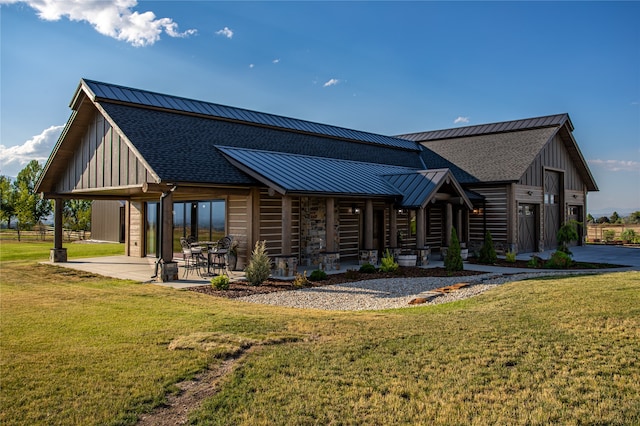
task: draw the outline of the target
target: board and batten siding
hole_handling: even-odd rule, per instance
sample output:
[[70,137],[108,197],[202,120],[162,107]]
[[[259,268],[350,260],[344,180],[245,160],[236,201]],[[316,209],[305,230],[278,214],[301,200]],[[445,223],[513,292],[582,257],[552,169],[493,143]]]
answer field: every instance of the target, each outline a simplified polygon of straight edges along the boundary
[[536,187],[543,187],[544,181],[544,167],[563,171],[564,177],[564,188],[568,190],[583,191],[584,183],[573,161],[563,143],[560,135],[556,134],[550,142],[543,148],[523,175],[519,182],[520,185]]
[[72,161],[67,165],[66,170],[56,186],[56,191],[64,193],[79,190],[140,185],[145,182],[153,182],[154,178],[133,152],[129,148],[122,137],[114,130],[101,114],[96,113],[74,153]]
[[92,239],[103,241],[117,242],[121,242],[121,228],[124,224],[122,221],[124,214],[121,214],[121,209],[124,209],[124,202],[113,200],[93,200],[91,208],[91,235]]

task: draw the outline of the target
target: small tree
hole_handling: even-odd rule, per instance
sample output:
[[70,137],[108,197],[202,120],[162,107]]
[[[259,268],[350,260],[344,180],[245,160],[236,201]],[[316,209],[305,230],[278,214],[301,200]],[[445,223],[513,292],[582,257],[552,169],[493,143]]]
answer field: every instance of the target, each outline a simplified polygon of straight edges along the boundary
[[460,271],[464,269],[463,262],[461,255],[461,249],[460,245],[455,228],[452,228],[451,235],[451,242],[448,248],[446,256],[444,262],[445,269],[449,272]]
[[10,178],[6,176],[0,176],[0,221],[6,221],[7,225],[7,228],[11,228],[11,221],[15,214],[15,189],[11,182]]
[[63,215],[63,224],[66,229],[78,232],[83,232],[83,239],[84,237],[84,232],[90,229],[91,217],[91,201],[85,200],[68,200],[64,202]]
[[479,253],[479,257],[478,262],[486,264],[494,264],[497,260],[497,255],[493,243],[491,234],[488,229],[485,234],[484,242],[481,248]]
[[580,238],[577,230],[579,225],[581,225],[581,223],[574,220],[571,220],[564,223],[559,229],[556,236],[558,244],[558,251],[571,255],[568,244],[573,241],[576,241]]
[[618,211],[614,211],[610,218],[610,223],[618,223],[622,220],[617,212]]
[[258,286],[268,278],[271,272],[270,265],[270,260],[266,248],[266,241],[257,241],[251,256],[249,263],[245,269],[246,278],[251,285]]
[[15,190],[15,213],[17,221],[18,238],[20,241],[20,230],[28,230],[52,212],[52,205],[49,200],[41,199],[35,192],[35,186],[42,169],[40,165],[36,160],[32,160],[24,169],[20,171],[16,179],[13,183]]

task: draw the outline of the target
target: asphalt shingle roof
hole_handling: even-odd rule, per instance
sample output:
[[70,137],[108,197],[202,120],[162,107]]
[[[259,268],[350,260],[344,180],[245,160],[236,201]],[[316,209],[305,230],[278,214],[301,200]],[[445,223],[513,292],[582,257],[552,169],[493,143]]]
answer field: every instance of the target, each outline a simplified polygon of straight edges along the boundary
[[215,147],[216,145],[257,149],[301,155],[310,155],[338,159],[406,167],[417,169],[423,167],[417,152],[398,149],[388,146],[363,143],[289,131],[178,113],[102,101],[101,105],[155,172],[164,181],[197,182],[235,184],[249,184],[255,181],[231,165]]
[[[558,130],[557,126],[538,129],[446,139],[422,142],[425,146],[448,161],[459,167],[478,180],[483,182],[518,181],[544,146]],[[461,178],[460,182],[469,182]]]

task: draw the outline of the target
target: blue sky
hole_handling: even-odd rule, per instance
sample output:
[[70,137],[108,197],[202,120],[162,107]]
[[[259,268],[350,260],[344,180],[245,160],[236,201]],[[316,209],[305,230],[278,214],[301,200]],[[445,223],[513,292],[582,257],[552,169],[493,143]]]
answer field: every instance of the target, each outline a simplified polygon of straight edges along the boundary
[[640,210],[640,2],[313,2],[115,1],[0,0],[0,174],[14,176],[33,157],[44,163],[70,113],[68,105],[81,77],[389,135],[486,123],[568,112],[575,127],[574,135],[601,190],[589,195],[589,211],[595,214]]

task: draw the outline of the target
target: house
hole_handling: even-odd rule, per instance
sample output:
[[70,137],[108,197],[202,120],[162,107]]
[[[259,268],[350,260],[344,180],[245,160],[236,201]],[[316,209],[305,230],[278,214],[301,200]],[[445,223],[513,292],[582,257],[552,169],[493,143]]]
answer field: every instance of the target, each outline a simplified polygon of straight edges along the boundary
[[[572,134],[574,128],[567,113],[542,117],[402,135],[400,137],[417,142],[472,175],[477,181],[465,184],[465,188],[484,196],[484,206],[476,206],[470,221],[470,241],[476,244],[481,241],[484,230],[490,230],[498,248],[505,251],[532,252],[555,249],[557,245],[556,236],[559,227],[568,220],[585,221],[587,192],[599,190]],[[440,164],[436,161],[430,161],[435,168]],[[584,238],[584,230],[580,229],[580,235]]]
[[[70,103],[72,114],[45,166],[36,190],[56,202],[56,236],[51,258],[64,261],[61,233],[61,199],[76,198],[123,204],[120,215],[127,256],[156,256],[170,264],[179,236],[211,241],[230,234],[238,243],[239,269],[245,264],[255,241],[266,240],[268,253],[280,261],[312,266],[343,261],[373,261],[385,250],[419,250],[447,245],[454,227],[461,241],[476,246],[488,228],[503,247],[518,250],[519,241],[526,242],[525,248],[535,250],[549,247],[551,230],[574,213],[579,220],[585,210],[586,192],[598,189],[571,133],[573,129],[567,114],[506,123],[392,137],[82,79]],[[520,240],[520,210],[523,217],[533,216],[532,232],[540,236]],[[464,155],[483,155],[492,149],[501,155],[467,160]]]

